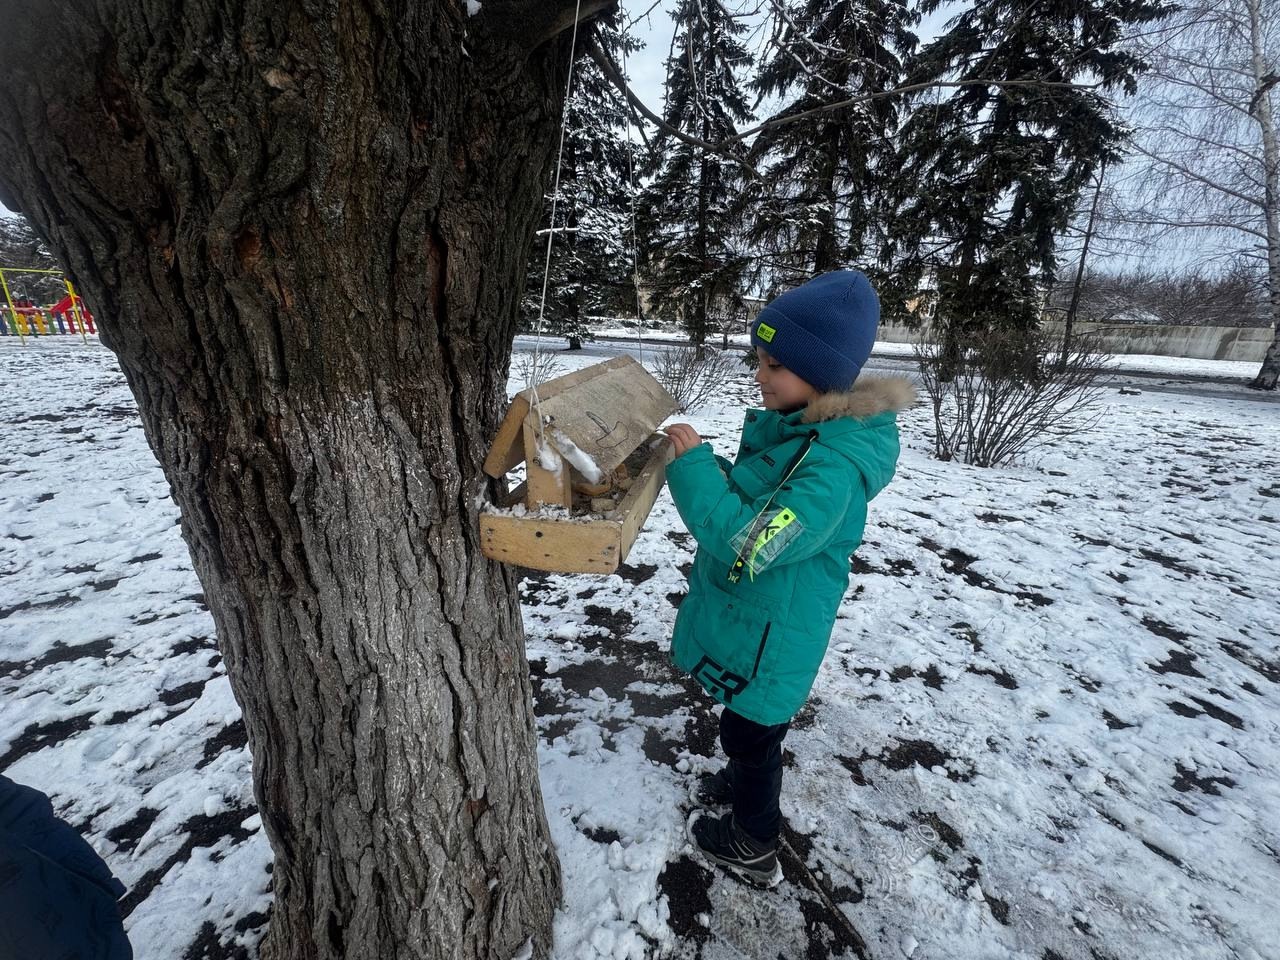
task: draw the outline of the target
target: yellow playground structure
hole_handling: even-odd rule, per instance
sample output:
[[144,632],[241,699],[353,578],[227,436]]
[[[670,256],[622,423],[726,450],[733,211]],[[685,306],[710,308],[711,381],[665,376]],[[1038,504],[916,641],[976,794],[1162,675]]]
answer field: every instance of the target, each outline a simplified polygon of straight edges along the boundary
[[[70,281],[57,270],[9,267],[0,267],[0,287],[3,291],[4,303],[0,305],[0,336],[18,336],[25,346],[26,337],[79,333],[85,343],[89,334],[97,334],[93,316],[85,307]],[[14,298],[8,277],[15,274],[35,274],[52,275],[61,278],[67,292],[66,297],[54,304],[41,307],[26,298]]]

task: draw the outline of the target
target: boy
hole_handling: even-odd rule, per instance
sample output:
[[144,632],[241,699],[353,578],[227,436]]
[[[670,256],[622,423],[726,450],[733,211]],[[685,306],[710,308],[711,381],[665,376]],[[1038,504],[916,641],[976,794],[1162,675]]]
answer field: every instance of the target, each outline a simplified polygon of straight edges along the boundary
[[782,742],[793,716],[805,702],[826,650],[839,604],[848,586],[849,558],[861,540],[869,502],[893,477],[899,451],[896,413],[914,403],[914,388],[901,378],[853,382],[870,354],[879,319],[879,301],[865,275],[855,271],[837,271],[817,277],[771,301],[754,322],[751,337],[760,361],[756,376],[764,408],[748,410],[736,463],[718,457],[687,423],[668,427],[676,457],[667,469],[668,486],[679,513],[699,545],[673,633],[672,658],[723,705],[719,734],[729,764],[696,784],[693,798],[704,806],[732,806],[721,818],[701,814],[690,822],[691,839],[706,857],[765,887],[775,886],[782,876],[776,852],[781,823]]

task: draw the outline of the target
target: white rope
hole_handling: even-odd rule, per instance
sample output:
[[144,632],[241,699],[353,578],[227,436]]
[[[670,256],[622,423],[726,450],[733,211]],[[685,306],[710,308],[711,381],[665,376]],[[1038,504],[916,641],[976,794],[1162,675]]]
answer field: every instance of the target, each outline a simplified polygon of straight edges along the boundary
[[540,404],[535,380],[538,369],[552,246],[556,230],[556,213],[558,202],[565,137],[569,116],[573,82],[574,64],[581,0],[577,0],[571,40],[569,67],[562,117],[562,122],[552,198],[550,225],[548,232],[543,281],[538,314],[534,355],[529,374],[529,385],[533,398],[532,408],[535,412],[540,445],[543,441],[542,434],[543,426]]
[[[636,191],[634,162],[635,152],[631,137],[631,111],[624,98],[623,111],[626,122],[625,137],[627,151],[630,188],[633,266],[633,281],[636,297],[636,329],[639,359],[642,364],[644,360],[643,333],[643,317],[638,260],[638,234],[636,208]],[[627,60],[627,51],[629,38],[627,21],[624,16],[623,23],[622,60],[623,78],[629,83]]]

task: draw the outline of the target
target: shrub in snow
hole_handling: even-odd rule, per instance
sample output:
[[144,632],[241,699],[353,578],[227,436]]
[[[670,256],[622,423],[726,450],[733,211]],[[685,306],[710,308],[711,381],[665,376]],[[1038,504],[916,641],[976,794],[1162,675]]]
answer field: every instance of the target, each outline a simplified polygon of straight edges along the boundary
[[522,352],[514,356],[511,363],[511,373],[522,383],[526,385],[543,383],[559,376],[565,371],[560,361],[554,354],[539,351],[537,352]]
[[737,360],[736,353],[713,351],[703,347],[701,352],[692,345],[657,351],[651,365],[653,375],[676,401],[682,414],[697,409],[721,392],[734,370]]
[[1095,338],[1078,334],[1064,351],[1056,336],[1039,330],[991,329],[972,332],[944,331],[928,327],[914,351],[934,414],[934,454],[943,461],[955,459],[985,468],[1005,464],[1054,437],[1078,432],[1095,423],[1104,380],[1102,375],[1106,357],[1098,351]]

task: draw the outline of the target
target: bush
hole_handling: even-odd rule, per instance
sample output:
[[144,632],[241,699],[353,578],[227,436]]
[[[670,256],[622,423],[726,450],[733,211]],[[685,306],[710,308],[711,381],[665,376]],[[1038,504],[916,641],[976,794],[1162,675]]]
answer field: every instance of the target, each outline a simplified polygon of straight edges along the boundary
[[955,459],[984,468],[1006,464],[1053,438],[1077,433],[1092,425],[1100,415],[1096,408],[1106,381],[1102,378],[1104,360],[1093,337],[1076,335],[1064,357],[1057,336],[1036,330],[998,329],[949,336],[931,326],[915,349],[925,390],[932,403],[935,431],[935,456],[943,461]]
[[653,351],[652,369],[655,377],[676,401],[681,412],[687,412],[701,406],[724,387],[738,358],[733,351],[720,352],[703,346],[700,357],[698,349],[691,345]]
[[544,351],[521,352],[512,357],[511,372],[526,387],[535,384],[540,384],[563,374],[563,365],[555,355]]

